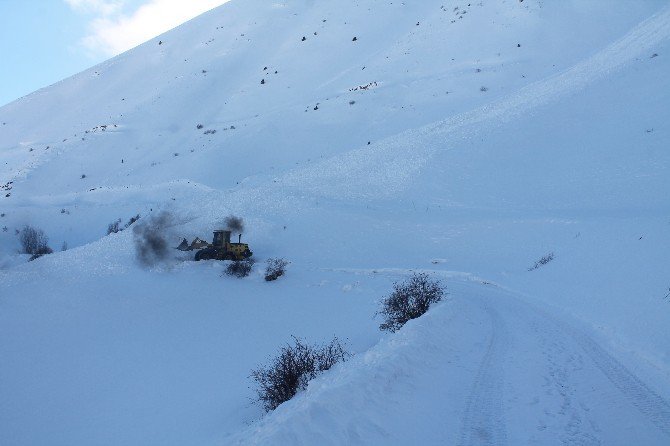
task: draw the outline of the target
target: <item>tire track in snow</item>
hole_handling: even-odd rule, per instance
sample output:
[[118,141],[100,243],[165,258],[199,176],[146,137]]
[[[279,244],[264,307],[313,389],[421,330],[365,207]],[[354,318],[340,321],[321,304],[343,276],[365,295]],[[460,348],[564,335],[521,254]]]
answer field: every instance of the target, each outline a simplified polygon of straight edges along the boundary
[[507,335],[504,323],[497,312],[484,303],[491,320],[491,336],[484,356],[479,366],[472,389],[468,398],[466,409],[462,423],[459,444],[460,446],[481,445],[506,445],[506,433],[504,415],[502,404],[503,380],[504,371],[502,367],[504,355],[504,347]]
[[588,403],[582,400],[579,385],[584,369],[584,356],[575,350],[575,346],[571,344],[572,338],[559,326],[528,307],[515,308],[511,316],[528,315],[519,319],[519,326],[529,326],[532,335],[523,341],[533,343],[541,349],[543,362],[538,362],[538,370],[542,370],[542,363],[546,367],[542,386],[545,396],[553,396],[551,401],[545,401],[542,412],[544,416],[539,420],[538,431],[544,433],[551,424],[554,430],[550,434],[561,440],[562,444],[571,445],[601,445],[600,428],[590,416],[591,409]]
[[[563,401],[564,415],[568,415],[570,421],[566,427],[567,439],[568,444],[581,444],[588,439],[589,444],[598,444],[597,440],[590,437],[589,433],[581,431],[579,426],[583,421],[570,398],[576,394],[569,380],[569,374],[564,371],[575,358],[569,355],[570,350],[565,342],[566,339],[572,339],[576,345],[614,387],[622,394],[624,398],[665,435],[670,437],[670,402],[659,395],[636,376],[624,365],[611,355],[589,336],[580,329],[555,317],[544,310],[511,295],[519,308],[514,312],[519,316],[525,313],[529,314],[528,320],[534,320],[535,327],[543,327],[536,330],[537,337],[542,337],[541,341],[550,346],[544,353],[550,366],[550,377]],[[572,355],[578,354],[573,348]],[[560,361],[559,356],[566,357]]]
[[670,403],[652,390],[617,360],[608,353],[594,341],[584,334],[566,327],[566,328],[582,349],[608,379],[626,398],[636,408],[652,423],[658,427],[664,434],[670,437]]

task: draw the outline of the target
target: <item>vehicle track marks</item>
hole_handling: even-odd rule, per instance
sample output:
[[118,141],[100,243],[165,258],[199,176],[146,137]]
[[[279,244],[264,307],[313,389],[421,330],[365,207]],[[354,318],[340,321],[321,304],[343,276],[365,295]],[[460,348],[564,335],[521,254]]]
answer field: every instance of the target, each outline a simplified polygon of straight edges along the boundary
[[478,445],[503,445],[507,443],[503,406],[502,402],[504,370],[502,366],[503,362],[507,333],[504,323],[496,311],[487,304],[483,304],[491,319],[491,336],[488,343],[485,354],[479,366],[472,389],[468,398],[466,409],[462,422],[459,445],[463,446]]
[[[515,299],[526,311],[530,317],[536,316],[536,334],[545,346],[545,354],[549,365],[550,373],[549,380],[563,400],[564,416],[569,415],[570,421],[565,427],[569,440],[566,444],[573,444],[574,440],[581,439],[575,444],[598,444],[593,437],[577,429],[583,422],[579,408],[575,407],[571,398],[572,375],[585,366],[588,361],[604,375],[632,406],[638,409],[644,417],[665,435],[670,437],[670,403],[647,385],[610,354],[586,333],[569,323],[553,316],[544,310]],[[575,346],[571,348],[566,343],[570,343],[573,339]],[[519,313],[525,312],[519,308]]]
[[577,331],[571,330],[572,335],[583,350],[608,379],[623,393],[630,403],[638,409],[649,421],[655,425],[666,435],[670,437],[670,403],[651,389],[631,372],[627,368],[608,353],[594,341],[585,335]]

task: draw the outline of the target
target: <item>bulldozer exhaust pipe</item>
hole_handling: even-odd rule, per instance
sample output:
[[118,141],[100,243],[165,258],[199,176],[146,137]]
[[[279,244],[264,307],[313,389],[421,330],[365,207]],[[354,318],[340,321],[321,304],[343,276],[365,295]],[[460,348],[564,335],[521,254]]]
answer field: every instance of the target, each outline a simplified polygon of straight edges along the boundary
[[238,243],[241,243],[241,234],[239,234],[238,237]]

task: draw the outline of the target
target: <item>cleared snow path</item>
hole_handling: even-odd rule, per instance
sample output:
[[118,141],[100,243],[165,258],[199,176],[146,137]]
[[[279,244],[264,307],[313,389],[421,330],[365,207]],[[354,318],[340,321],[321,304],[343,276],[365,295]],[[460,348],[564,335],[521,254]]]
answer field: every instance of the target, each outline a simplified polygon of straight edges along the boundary
[[[472,299],[491,315],[493,334],[481,365],[486,370],[477,374],[464,422],[461,440],[462,445],[505,444],[504,427],[509,430],[510,444],[525,444],[529,442],[544,444],[632,444],[639,440],[643,444],[665,444],[670,436],[670,404],[646,385],[616,359],[608,353],[585,332],[557,319],[546,312],[532,307],[513,297],[492,291],[490,297],[480,296]],[[497,408],[495,396],[502,391],[506,393],[504,415],[480,402],[490,398],[492,407]],[[506,419],[505,426],[498,422],[502,417]],[[503,356],[502,347],[496,345],[505,345],[506,349]],[[620,420],[617,426],[612,420]]]
[[451,297],[421,318],[410,322],[398,333],[390,335],[374,348],[312,382],[307,390],[228,442],[238,444],[421,444],[496,445],[513,444],[576,445],[666,445],[670,439],[670,405],[664,397],[668,389],[653,390],[604,349],[584,331],[520,300],[511,293],[496,287],[468,280],[450,282]]
[[661,431],[670,437],[670,403],[657,394],[631,372],[622,364],[609,354],[592,339],[588,336],[563,324],[563,331],[571,335],[578,345],[586,354],[593,363],[626,398],[634,406],[651,422]]
[[[538,442],[542,444],[632,444],[638,441],[642,444],[666,444],[670,435],[670,404],[606,351],[584,331],[554,317],[550,313],[534,308],[511,296],[492,291],[489,296],[476,297],[472,299],[489,312],[488,307],[494,308],[492,346],[495,353],[496,337],[500,336],[507,347],[505,358],[491,361],[487,350],[484,361],[489,374],[497,375],[498,381],[504,381],[506,420],[510,444],[522,444]],[[480,424],[471,424],[472,415],[466,416],[461,444],[503,444],[495,435],[500,435],[501,428],[495,421],[501,414],[486,413],[487,408],[478,413],[484,421]],[[482,386],[478,377],[475,383],[475,397],[501,391],[491,378]],[[510,335],[504,327],[509,327]]]
[[492,330],[485,354],[478,368],[472,390],[469,396],[461,430],[460,444],[465,445],[477,444],[496,445],[506,445],[506,429],[502,405],[503,401],[502,396],[504,377],[504,370],[500,367],[505,354],[505,346],[507,342],[507,329],[499,314],[486,303],[483,303],[484,308],[490,317]]

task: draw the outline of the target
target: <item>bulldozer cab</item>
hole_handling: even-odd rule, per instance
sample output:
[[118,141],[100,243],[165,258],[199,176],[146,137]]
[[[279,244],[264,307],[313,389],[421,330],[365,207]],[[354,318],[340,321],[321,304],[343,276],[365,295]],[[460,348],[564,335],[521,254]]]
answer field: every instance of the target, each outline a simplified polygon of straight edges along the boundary
[[214,231],[213,244],[216,247],[224,247],[230,244],[231,235],[231,231],[221,230]]

